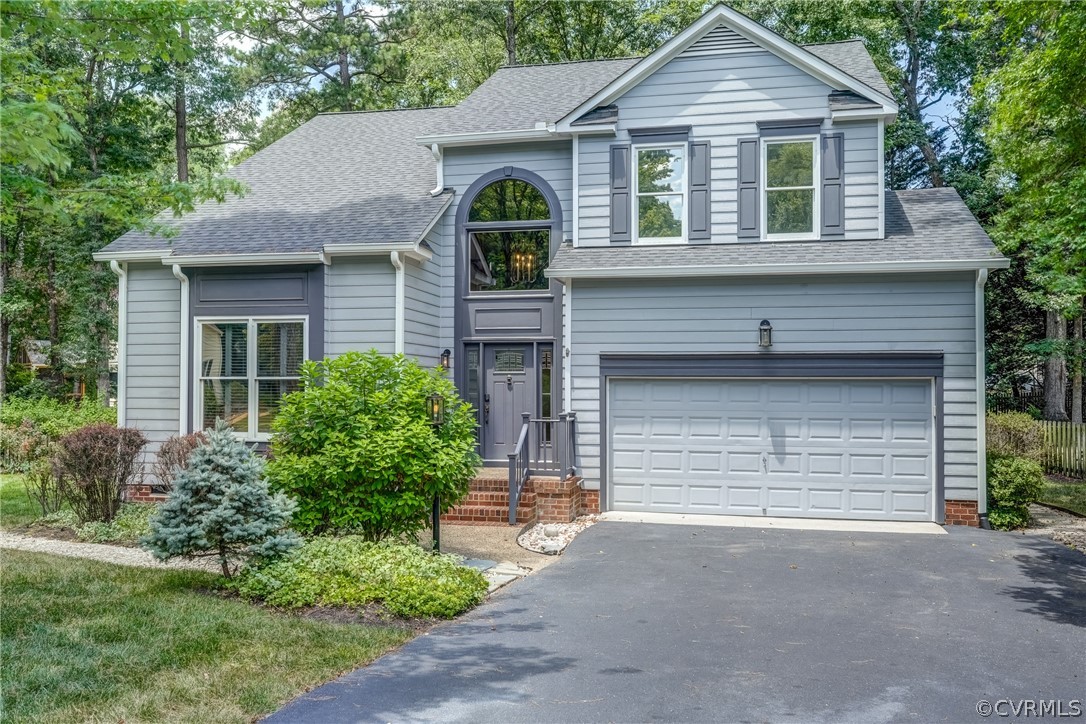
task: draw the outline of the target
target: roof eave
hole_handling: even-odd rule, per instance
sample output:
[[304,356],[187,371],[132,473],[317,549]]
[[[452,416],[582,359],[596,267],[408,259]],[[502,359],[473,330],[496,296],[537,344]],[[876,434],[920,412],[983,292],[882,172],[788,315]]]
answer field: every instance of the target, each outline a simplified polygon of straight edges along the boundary
[[171,250],[137,250],[108,252],[103,250],[92,254],[92,258],[96,261],[108,262],[111,261],[126,262],[149,261],[156,261],[166,256],[170,256]]
[[433,134],[415,137],[416,143],[422,146],[431,147],[435,145],[441,148],[464,146],[473,146],[535,140],[550,140],[561,137],[555,131],[553,124],[541,128],[450,134]]
[[840,121],[856,121],[877,120],[882,119],[888,124],[894,122],[897,117],[897,112],[888,113],[885,109],[881,108],[863,108],[853,109],[831,110],[831,120],[835,122]]
[[759,45],[835,88],[852,90],[879,103],[883,113],[896,115],[899,109],[894,99],[871,87],[805,49],[787,40],[743,15],[722,4],[718,4],[702,15],[699,19],[644,58],[557,122],[557,132],[569,132],[571,122],[596,107],[612,102],[679,54],[713,26],[723,22]]
[[581,278],[608,279],[637,278],[752,276],[826,274],[839,273],[844,274],[867,273],[971,271],[979,269],[996,269],[1009,267],[1009,260],[1002,257],[988,259],[920,261],[862,262],[832,263],[801,263],[643,267],[614,267],[547,270],[545,276],[562,280]]

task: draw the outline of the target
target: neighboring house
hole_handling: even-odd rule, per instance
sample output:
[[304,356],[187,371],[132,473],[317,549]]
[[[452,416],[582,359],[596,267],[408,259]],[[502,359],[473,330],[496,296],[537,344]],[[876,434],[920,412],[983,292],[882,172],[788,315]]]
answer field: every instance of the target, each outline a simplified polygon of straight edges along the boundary
[[180,233],[171,241],[131,231],[95,256],[111,262],[121,286],[121,419],[158,441],[226,418],[246,440],[262,441],[300,360],[372,348],[438,365],[446,349],[460,393],[479,410],[480,451],[490,463],[505,465],[520,433],[522,412],[545,419],[576,412],[577,471],[603,510],[968,522],[984,512],[982,291],[989,269],[1008,266],[953,189],[885,191],[882,137],[898,108],[861,41],[798,47],[725,6],[718,6],[648,57],[501,68],[458,107],[320,115],[231,171],[250,191],[223,204],[208,203],[176,222]]

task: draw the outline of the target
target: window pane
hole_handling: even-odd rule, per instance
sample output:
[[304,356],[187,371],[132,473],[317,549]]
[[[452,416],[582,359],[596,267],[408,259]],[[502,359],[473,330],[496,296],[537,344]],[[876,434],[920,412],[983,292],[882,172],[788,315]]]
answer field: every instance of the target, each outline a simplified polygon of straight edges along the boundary
[[472,204],[469,213],[469,222],[485,222],[531,220],[549,220],[550,212],[546,199],[536,187],[525,181],[516,179],[503,179],[489,185],[479,192]]
[[683,192],[684,162],[682,147],[671,149],[647,149],[638,151],[638,192],[643,193],[676,192]]
[[202,333],[201,344],[202,354],[200,374],[205,377],[247,377],[247,323],[208,323],[202,325]]
[[470,240],[471,253],[470,258],[470,291],[514,291],[545,290],[549,288],[549,280],[542,274],[548,265],[550,253],[550,230],[530,230],[503,232],[482,232],[472,234]]
[[803,142],[768,144],[766,150],[766,179],[768,188],[803,186],[813,186],[813,143]]
[[679,195],[672,196],[642,196],[638,198],[639,216],[638,233],[640,238],[682,238],[683,197]]
[[767,191],[766,195],[767,211],[767,234],[788,234],[809,233],[813,231],[813,208],[814,192],[811,188],[802,190],[774,191]]
[[300,383],[296,380],[280,380],[268,381],[258,381],[259,394],[258,405],[258,433],[271,433],[271,425],[280,408],[281,398],[285,395],[298,390]]
[[257,328],[257,377],[267,377],[292,376],[297,375],[304,354],[303,322],[284,322],[282,323],[258,323]]
[[237,380],[206,380],[202,382],[203,394],[203,406],[202,425],[203,429],[214,427],[217,419],[224,419],[236,432],[248,433],[248,382]]

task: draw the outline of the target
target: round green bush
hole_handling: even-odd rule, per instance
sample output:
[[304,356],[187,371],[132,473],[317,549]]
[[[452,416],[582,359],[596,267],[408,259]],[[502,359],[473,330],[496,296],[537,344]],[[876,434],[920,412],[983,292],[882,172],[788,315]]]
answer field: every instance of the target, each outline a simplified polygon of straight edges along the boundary
[[[401,355],[384,356],[372,351],[366,353],[350,352],[335,359],[304,363],[301,373],[301,390],[284,397],[273,426],[272,453],[266,472],[270,485],[298,501],[293,526],[302,533],[352,532],[373,540],[415,533],[428,526],[435,494],[446,511],[465,497],[479,460],[475,450],[476,415],[440,370],[428,370]],[[426,406],[427,396],[437,393],[445,398],[445,421],[437,430],[431,425]]]
[[1024,527],[1029,521],[1028,506],[1038,500],[1042,492],[1044,483],[1044,475],[1042,467],[1037,462],[1021,457],[1007,457],[989,456],[988,469],[989,523],[996,528],[1006,530]]
[[278,561],[244,570],[233,585],[245,600],[258,600],[275,607],[291,609],[317,605],[357,607],[379,602],[393,614],[405,617],[450,618],[482,602],[487,590],[487,583],[480,571],[461,565],[457,557],[426,552],[416,545],[389,541],[373,542],[356,535],[340,537],[318,537]]

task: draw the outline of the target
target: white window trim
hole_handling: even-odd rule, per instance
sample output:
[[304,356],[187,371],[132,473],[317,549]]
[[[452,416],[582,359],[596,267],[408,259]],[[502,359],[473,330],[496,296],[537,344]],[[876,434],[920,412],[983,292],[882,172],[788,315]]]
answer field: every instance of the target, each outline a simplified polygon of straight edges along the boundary
[[[688,238],[689,194],[689,142],[672,142],[670,143],[637,144],[631,146],[631,158],[632,176],[631,180],[632,202],[632,236],[633,244],[648,245],[671,245],[687,243]],[[683,188],[682,192],[644,193],[639,192],[638,167],[638,152],[645,150],[655,150],[658,149],[681,149],[683,156]],[[681,196],[683,201],[681,222],[682,230],[680,237],[640,237],[639,232],[639,200],[642,195],[647,196]]]
[[[801,135],[795,136],[768,137],[760,139],[759,185],[760,189],[760,221],[762,232],[762,239],[768,241],[791,241],[816,240],[821,238],[821,150],[820,135]],[[770,144],[810,142],[813,148],[812,160],[813,158],[812,179],[813,191],[812,232],[803,234],[768,234],[768,194],[770,190],[767,185],[767,149]],[[772,190],[800,190],[808,187],[780,187]]]
[[262,323],[301,322],[303,326],[303,360],[309,360],[309,315],[291,315],[289,316],[206,316],[193,318],[193,350],[194,362],[192,366],[193,420],[203,426],[202,346],[203,342],[202,325],[210,323],[215,324],[235,323],[247,325],[247,380],[249,392],[248,407],[248,417],[249,429],[244,433],[235,431],[234,436],[247,442],[266,442],[272,438],[270,434],[257,432],[258,424],[259,394],[253,392],[258,390],[256,348],[255,344],[257,325]]

